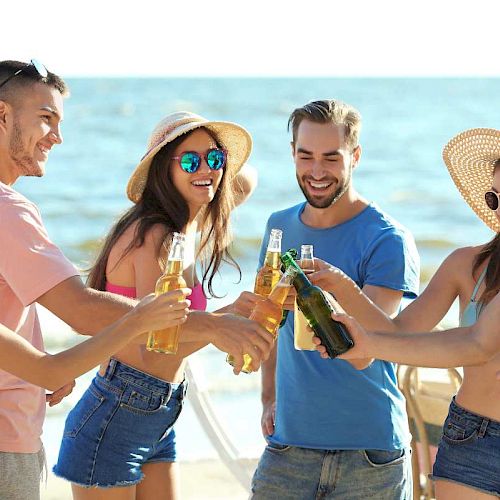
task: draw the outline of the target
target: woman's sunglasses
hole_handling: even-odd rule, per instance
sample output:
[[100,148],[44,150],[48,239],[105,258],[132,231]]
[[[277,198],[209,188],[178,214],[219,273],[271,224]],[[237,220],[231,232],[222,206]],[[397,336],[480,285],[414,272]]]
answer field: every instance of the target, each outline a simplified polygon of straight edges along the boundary
[[200,168],[202,159],[203,157],[205,159],[207,164],[211,170],[218,170],[224,167],[226,163],[227,155],[225,150],[217,148],[208,149],[204,156],[197,152],[190,151],[186,152],[179,156],[173,157],[170,159],[178,161],[181,168],[188,173],[194,173]]
[[0,88],[7,84],[13,78],[32,66],[36,71],[40,77],[45,78],[48,76],[48,72],[44,65],[37,60],[33,58],[30,63],[28,63],[23,67],[15,72],[10,76],[0,83]]
[[485,201],[489,209],[495,211],[499,208],[499,203],[500,193],[498,193],[494,191],[487,191],[485,194]]

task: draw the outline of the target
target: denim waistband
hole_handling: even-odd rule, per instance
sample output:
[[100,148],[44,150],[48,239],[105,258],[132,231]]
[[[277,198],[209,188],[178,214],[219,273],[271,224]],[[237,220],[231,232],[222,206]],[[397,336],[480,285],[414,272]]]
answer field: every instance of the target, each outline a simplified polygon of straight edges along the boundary
[[165,395],[169,398],[173,395],[177,396],[179,399],[183,399],[185,395],[187,387],[187,383],[184,379],[181,383],[173,383],[165,381],[121,362],[113,358],[111,358],[104,374],[102,378],[110,382],[120,380],[124,382],[140,386],[158,395]]
[[500,437],[500,422],[472,412],[464,408],[457,404],[454,396],[450,406],[450,414],[454,414],[455,417],[461,420],[469,422],[478,426],[479,427],[478,436],[483,437],[487,433],[491,435],[498,436]]

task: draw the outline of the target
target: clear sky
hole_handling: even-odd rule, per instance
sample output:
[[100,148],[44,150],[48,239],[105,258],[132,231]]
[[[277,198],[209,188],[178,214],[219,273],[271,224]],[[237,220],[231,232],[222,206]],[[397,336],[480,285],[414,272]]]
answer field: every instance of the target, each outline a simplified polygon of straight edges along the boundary
[[64,76],[120,75],[125,76],[398,76],[500,76],[499,24],[500,0],[492,0],[331,0],[88,0],[81,2],[70,0],[5,0],[0,9],[0,59],[41,60],[51,70]]

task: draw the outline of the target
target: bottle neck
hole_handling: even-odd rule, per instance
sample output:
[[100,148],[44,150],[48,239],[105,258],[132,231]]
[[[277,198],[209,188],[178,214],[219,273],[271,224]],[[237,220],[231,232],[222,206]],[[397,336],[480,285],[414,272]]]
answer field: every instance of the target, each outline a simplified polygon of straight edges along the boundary
[[313,272],[314,272],[314,260],[310,259],[301,259],[301,267],[305,274],[309,274]]
[[290,288],[293,284],[293,281],[296,275],[295,269],[291,269],[289,268],[281,277],[277,284],[273,288],[269,294],[268,299],[282,307],[288,295]]
[[313,246],[311,245],[302,245],[301,250],[301,261],[306,260],[312,260],[314,259],[313,254]]
[[280,269],[280,251],[270,250],[268,249],[266,253],[265,260],[265,265],[274,269]]
[[167,275],[181,275],[183,271],[183,260],[177,259],[171,259],[169,258],[166,265],[164,274]]
[[281,255],[281,260],[286,268],[290,267],[291,266],[297,270],[298,272],[302,270],[301,269],[295,261],[291,255],[290,256],[288,251],[282,257]]
[[184,249],[185,239],[184,235],[178,233],[174,233],[168,257],[168,261],[183,261],[184,257]]
[[278,230],[273,229],[270,236],[267,249],[267,252],[277,252],[279,255],[281,252],[281,246],[282,232]]
[[312,285],[310,281],[302,271],[300,270],[296,275],[293,281],[293,284],[297,292],[300,293],[300,291],[308,287],[312,286]]
[[284,281],[280,280],[274,287],[268,297],[267,299],[283,308],[283,306],[285,301],[288,295],[291,284]]

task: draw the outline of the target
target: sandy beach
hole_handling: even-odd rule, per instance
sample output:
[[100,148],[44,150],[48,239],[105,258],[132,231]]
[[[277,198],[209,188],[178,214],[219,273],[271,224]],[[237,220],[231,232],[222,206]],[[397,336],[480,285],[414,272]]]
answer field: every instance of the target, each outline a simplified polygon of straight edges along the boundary
[[[246,500],[248,497],[248,493],[238,482],[232,475],[222,462],[214,459],[180,463],[181,479],[181,498],[184,500],[204,500],[208,499],[227,500]],[[53,473],[49,472],[47,485],[42,485],[41,490],[41,500],[72,500],[70,483],[56,477]]]

